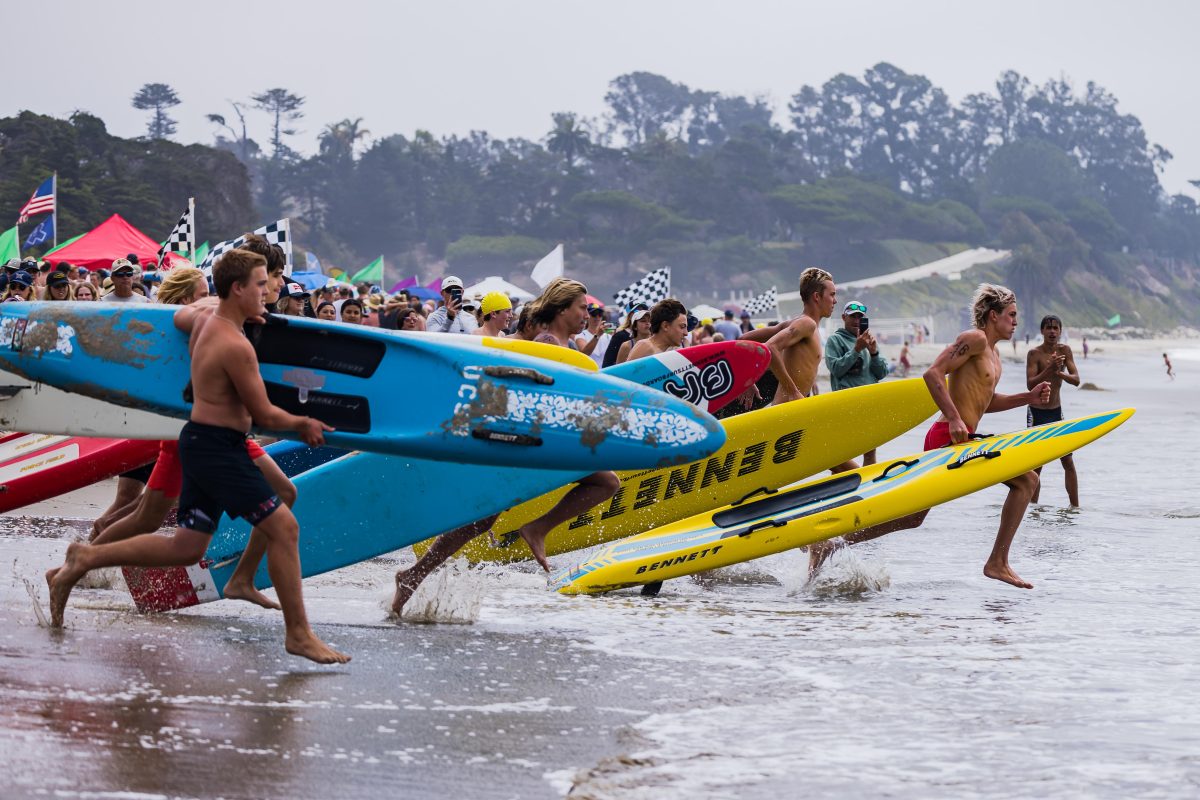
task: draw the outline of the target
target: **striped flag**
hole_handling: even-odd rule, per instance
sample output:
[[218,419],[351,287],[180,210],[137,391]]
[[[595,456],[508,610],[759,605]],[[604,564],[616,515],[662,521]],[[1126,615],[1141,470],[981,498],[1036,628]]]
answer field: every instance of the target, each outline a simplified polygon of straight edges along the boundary
[[762,316],[768,314],[768,312],[778,312],[777,286],[772,288],[748,301],[744,307],[744,310],[754,316]]
[[24,224],[31,216],[44,213],[51,213],[55,211],[56,204],[55,177],[51,176],[44,181],[35,191],[31,198],[22,208],[19,213],[18,224]]
[[651,272],[613,295],[617,306],[626,307],[638,302],[642,302],[652,305],[668,297],[670,293],[670,267],[668,266]]
[[[292,245],[289,218],[283,218],[253,231],[253,233],[261,236],[270,244],[277,244],[282,248],[286,258],[285,274],[290,275],[292,271]],[[227,251],[240,247],[245,241],[243,236],[238,238],[221,242],[213,246],[199,267],[208,275],[212,275],[212,267],[216,260]]]

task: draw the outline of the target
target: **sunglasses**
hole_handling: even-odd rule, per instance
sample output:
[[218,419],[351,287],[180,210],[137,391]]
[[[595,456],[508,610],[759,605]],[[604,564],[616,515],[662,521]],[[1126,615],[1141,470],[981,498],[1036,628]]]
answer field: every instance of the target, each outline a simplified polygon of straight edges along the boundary
[[844,313],[855,313],[853,312],[867,313],[867,309],[865,305],[858,303],[852,303],[847,305]]

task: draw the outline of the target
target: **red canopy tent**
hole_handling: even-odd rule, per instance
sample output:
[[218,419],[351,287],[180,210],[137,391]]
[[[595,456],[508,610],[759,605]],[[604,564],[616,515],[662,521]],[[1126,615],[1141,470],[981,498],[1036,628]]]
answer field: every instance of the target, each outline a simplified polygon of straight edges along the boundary
[[[64,261],[93,270],[100,269],[111,269],[112,262],[131,253],[136,253],[143,269],[150,269],[152,264],[157,261],[157,255],[160,245],[131,225],[117,213],[75,241],[54,252],[51,260],[55,262]],[[173,266],[174,257],[168,257],[166,267]]]

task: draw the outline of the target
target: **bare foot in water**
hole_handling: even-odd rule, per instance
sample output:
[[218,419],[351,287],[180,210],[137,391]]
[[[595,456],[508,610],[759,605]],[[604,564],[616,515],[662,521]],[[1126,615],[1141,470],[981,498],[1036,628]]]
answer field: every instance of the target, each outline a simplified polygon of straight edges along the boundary
[[813,543],[808,546],[809,558],[809,577],[810,581],[818,573],[821,567],[832,554],[845,547],[845,542],[840,538]]
[[1028,589],[1032,589],[1033,585],[1019,577],[1007,564],[993,565],[990,560],[984,567],[983,572],[986,577],[1004,582],[1019,588]]
[[528,546],[535,560],[546,572],[550,572],[550,566],[545,553],[545,541],[550,529],[533,522],[520,527],[519,534]]
[[418,583],[414,582],[410,583],[405,581],[409,576],[410,570],[401,570],[396,573],[395,578],[396,588],[391,609],[393,614],[398,620],[401,616],[404,606],[411,598],[415,592]]
[[310,630],[305,633],[297,635],[288,634],[285,641],[285,649],[290,654],[300,656],[321,664],[342,664],[350,661],[351,657],[333,649],[316,637]]
[[225,599],[234,599],[243,600],[267,609],[281,610],[280,604],[270,598],[253,586],[253,584],[230,580],[223,589],[222,594]]
[[46,574],[50,597],[51,627],[62,628],[64,611],[72,589],[77,582],[88,570],[82,563],[85,545],[74,543],[68,546],[65,562],[62,567],[48,570]]

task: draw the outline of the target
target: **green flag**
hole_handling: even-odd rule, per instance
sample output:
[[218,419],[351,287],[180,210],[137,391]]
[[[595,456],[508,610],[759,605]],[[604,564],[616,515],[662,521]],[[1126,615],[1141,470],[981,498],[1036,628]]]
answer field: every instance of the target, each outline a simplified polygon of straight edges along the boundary
[[1107,325],[1111,327],[1114,326],[1119,325],[1121,321],[1121,317],[1119,313],[1112,317],[1107,321]]
[[7,262],[10,258],[20,258],[20,250],[18,238],[18,228],[15,226],[0,234],[0,262]]
[[350,280],[351,283],[356,284],[360,282],[365,282],[373,284],[381,284],[383,280],[384,259],[382,255],[376,259],[355,274]]
[[193,264],[197,266],[203,262],[209,253],[209,242],[206,241],[200,245],[195,252],[191,260]]
[[81,238],[84,234],[79,234],[49,250],[42,256],[44,258],[66,247]]

